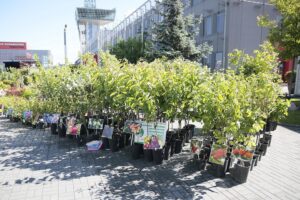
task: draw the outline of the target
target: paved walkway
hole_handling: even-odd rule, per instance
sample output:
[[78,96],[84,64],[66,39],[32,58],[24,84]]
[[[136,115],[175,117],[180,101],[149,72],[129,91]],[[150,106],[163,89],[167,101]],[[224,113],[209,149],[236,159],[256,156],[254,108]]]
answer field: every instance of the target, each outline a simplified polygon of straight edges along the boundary
[[267,153],[250,174],[246,184],[238,184],[231,179],[229,175],[223,179],[215,178],[206,172],[199,172],[191,161],[191,157],[187,151],[173,157],[169,160],[158,166],[148,163],[142,159],[134,161],[130,159],[128,149],[115,153],[104,151],[91,153],[86,151],[83,147],[78,148],[74,141],[66,138],[62,139],[52,135],[47,131],[25,128],[20,124],[8,122],[2,119],[0,123],[0,200],[36,200],[59,199],[63,200],[76,199],[84,200],[89,199],[215,199],[219,200],[226,199],[284,199],[300,199],[300,128],[292,130],[280,126],[274,134],[272,144]]

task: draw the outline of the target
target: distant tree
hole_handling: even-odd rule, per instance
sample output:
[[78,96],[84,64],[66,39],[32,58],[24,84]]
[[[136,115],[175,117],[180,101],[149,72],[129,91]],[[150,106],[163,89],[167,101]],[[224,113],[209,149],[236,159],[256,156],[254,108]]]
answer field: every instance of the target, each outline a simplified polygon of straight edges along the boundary
[[136,64],[139,59],[140,59],[144,57],[143,45],[142,41],[138,38],[130,38],[127,40],[122,40],[120,41],[115,45],[110,48],[110,53],[116,56],[118,59],[123,60],[125,59],[129,61],[128,62]]
[[270,28],[269,38],[272,44],[276,47],[279,52],[281,58],[289,59],[300,55],[300,0],[270,0],[270,4],[271,3],[277,8],[280,13],[282,18],[278,25],[275,21],[271,21],[267,16],[261,16],[259,19],[259,25]]
[[156,24],[152,31],[152,37],[149,48],[147,48],[146,53],[148,57],[157,58],[161,57],[165,57],[169,59],[173,59],[178,57],[182,57],[186,59],[197,61],[209,53],[212,49],[205,43],[197,47],[195,44],[195,35],[199,32],[195,25],[200,23],[200,20],[194,18],[190,16],[186,17],[183,16],[183,5],[181,0],[162,0],[162,2],[158,2],[158,7],[157,12],[164,18],[161,22]]

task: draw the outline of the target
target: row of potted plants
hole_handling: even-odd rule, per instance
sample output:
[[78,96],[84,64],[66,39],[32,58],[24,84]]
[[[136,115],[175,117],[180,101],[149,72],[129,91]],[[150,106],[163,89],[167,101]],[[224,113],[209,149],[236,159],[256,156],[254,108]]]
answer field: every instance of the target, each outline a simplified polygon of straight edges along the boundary
[[[202,122],[204,131],[211,133],[218,145],[227,145],[228,141],[234,146],[251,142],[252,137],[264,127],[268,121],[277,121],[286,114],[289,102],[279,97],[281,90],[279,83],[280,78],[274,70],[277,66],[277,56],[270,44],[266,43],[258,50],[254,52],[254,56],[247,55],[239,51],[232,53],[230,62],[232,66],[223,72],[213,72],[197,63],[179,59],[171,60],[159,59],[149,63],[141,61],[136,64],[131,64],[119,61],[114,57],[106,53],[101,53],[101,68],[94,62],[91,55],[83,56],[84,65],[75,67],[71,66],[58,67],[47,69],[40,67],[36,69],[28,69],[25,75],[20,75],[19,79],[23,81],[26,75],[26,82],[13,87],[22,88],[20,94],[14,95],[9,94],[5,97],[0,97],[0,103],[14,110],[14,114],[27,110],[32,111],[32,120],[43,113],[60,113],[65,116],[71,113],[76,115],[76,124],[81,124],[85,131],[89,125],[86,119],[86,113],[97,113],[112,119],[113,123],[108,123],[107,131],[114,127],[112,135],[117,135],[122,132],[126,121],[130,120],[145,125],[144,131],[150,127],[163,123],[168,131],[167,122],[192,120]],[[147,136],[159,135],[156,127],[151,131],[146,131],[142,137],[135,133],[132,143],[142,144],[142,148],[147,149]],[[179,137],[172,136],[170,141],[183,144],[183,132]],[[158,149],[172,147],[169,141],[164,139],[165,143],[160,145]]]

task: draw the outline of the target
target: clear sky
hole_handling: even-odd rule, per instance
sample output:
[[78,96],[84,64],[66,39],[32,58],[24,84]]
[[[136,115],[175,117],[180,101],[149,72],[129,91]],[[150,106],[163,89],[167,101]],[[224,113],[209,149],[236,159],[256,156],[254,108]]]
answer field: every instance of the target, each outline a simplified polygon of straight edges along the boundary
[[[75,20],[75,11],[76,7],[83,7],[84,3],[84,0],[0,0],[0,41],[19,42],[27,42],[27,49],[38,50],[51,50],[53,57],[54,64],[60,63],[64,63],[64,48],[63,37],[64,25],[67,24],[67,35],[68,57],[70,62],[74,62],[77,58],[80,50],[79,47],[79,38],[76,21]],[[147,0],[96,0],[97,8],[110,9],[116,8],[116,21],[120,21],[146,1]]]

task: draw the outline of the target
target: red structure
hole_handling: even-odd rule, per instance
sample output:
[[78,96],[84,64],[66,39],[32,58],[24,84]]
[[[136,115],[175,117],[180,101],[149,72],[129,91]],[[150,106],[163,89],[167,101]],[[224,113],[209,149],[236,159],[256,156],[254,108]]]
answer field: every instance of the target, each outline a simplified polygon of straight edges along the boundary
[[287,81],[285,78],[286,73],[290,71],[293,71],[294,69],[294,60],[292,59],[288,60],[285,60],[281,61],[282,65],[282,72],[281,76],[282,74],[282,79],[283,81]]
[[27,46],[25,42],[0,42],[0,49],[6,49],[21,50],[27,50]]

